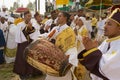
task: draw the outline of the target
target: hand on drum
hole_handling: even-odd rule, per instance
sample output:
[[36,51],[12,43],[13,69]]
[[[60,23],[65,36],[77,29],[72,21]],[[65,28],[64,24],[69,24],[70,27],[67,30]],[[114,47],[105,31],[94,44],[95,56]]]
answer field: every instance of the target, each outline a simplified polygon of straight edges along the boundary
[[98,42],[95,40],[93,40],[88,37],[83,37],[82,39],[84,46],[86,50],[89,50],[98,46]]

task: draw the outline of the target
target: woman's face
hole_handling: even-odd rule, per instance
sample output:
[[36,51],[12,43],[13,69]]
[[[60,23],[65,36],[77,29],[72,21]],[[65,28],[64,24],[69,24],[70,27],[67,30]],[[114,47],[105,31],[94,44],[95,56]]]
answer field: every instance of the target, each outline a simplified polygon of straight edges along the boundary
[[104,35],[107,36],[109,37],[107,38],[112,38],[120,35],[120,25],[117,24],[117,23],[110,19],[108,19],[105,24],[104,29]]
[[76,25],[80,26],[80,28],[83,24],[82,20],[78,18],[76,22]]
[[62,23],[66,22],[66,17],[64,17],[63,13],[59,13],[58,16],[58,22],[57,20],[58,24],[62,24]]
[[73,13],[70,17],[70,20],[73,21],[74,19],[74,15]]

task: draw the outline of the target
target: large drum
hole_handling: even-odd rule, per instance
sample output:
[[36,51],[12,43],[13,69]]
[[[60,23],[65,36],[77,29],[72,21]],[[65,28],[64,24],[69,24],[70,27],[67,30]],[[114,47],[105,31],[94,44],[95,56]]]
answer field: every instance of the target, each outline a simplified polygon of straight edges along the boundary
[[25,50],[25,57],[28,63],[32,66],[43,72],[45,72],[47,74],[55,76],[63,76],[67,73],[71,66],[71,64],[69,64],[68,59],[68,58],[60,49],[50,42],[46,40],[42,39],[38,39],[40,40],[37,40],[29,45]]

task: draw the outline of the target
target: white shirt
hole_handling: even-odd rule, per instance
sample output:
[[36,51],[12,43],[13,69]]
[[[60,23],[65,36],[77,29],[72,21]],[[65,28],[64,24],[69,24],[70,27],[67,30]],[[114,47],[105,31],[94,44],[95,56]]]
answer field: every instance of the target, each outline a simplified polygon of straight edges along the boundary
[[[16,35],[15,40],[17,43],[22,43],[26,41],[27,41],[27,40],[24,34],[22,33],[24,32],[22,32],[26,25],[24,21],[20,23],[17,25],[17,31]],[[29,34],[30,38],[34,40],[36,37],[36,35],[34,31],[33,33]],[[34,26],[33,25],[33,27],[34,27]]]
[[97,34],[100,35],[104,35],[104,27],[106,20],[106,19],[102,20],[101,20],[97,22],[98,31]]
[[[111,41],[109,41],[105,40],[100,46],[99,48],[100,50],[103,54],[101,58],[99,66],[100,66],[100,70],[101,74],[105,76],[110,80],[119,80],[120,78],[119,73],[120,75],[120,70],[119,72],[120,68],[120,36],[116,37],[112,39],[111,40]],[[110,48],[111,49],[107,50],[109,43],[110,42]]]
[[8,37],[7,42],[7,48],[12,49],[16,48],[17,47],[17,43],[15,41],[15,36],[17,27],[13,24],[12,23],[9,27]]
[[[56,24],[57,23],[57,19],[59,18],[56,18],[53,22],[53,19],[50,19],[45,22],[45,27],[44,28],[48,27],[46,26],[51,26],[52,23]],[[50,32],[50,29],[49,30]]]

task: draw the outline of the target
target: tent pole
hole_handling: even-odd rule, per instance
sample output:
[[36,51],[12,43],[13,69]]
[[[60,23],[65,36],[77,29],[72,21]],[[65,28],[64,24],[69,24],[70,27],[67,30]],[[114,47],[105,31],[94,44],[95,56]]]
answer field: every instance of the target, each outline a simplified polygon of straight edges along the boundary
[[99,16],[100,14],[99,19],[101,17],[102,11],[102,0],[101,0],[100,5],[100,13]]

